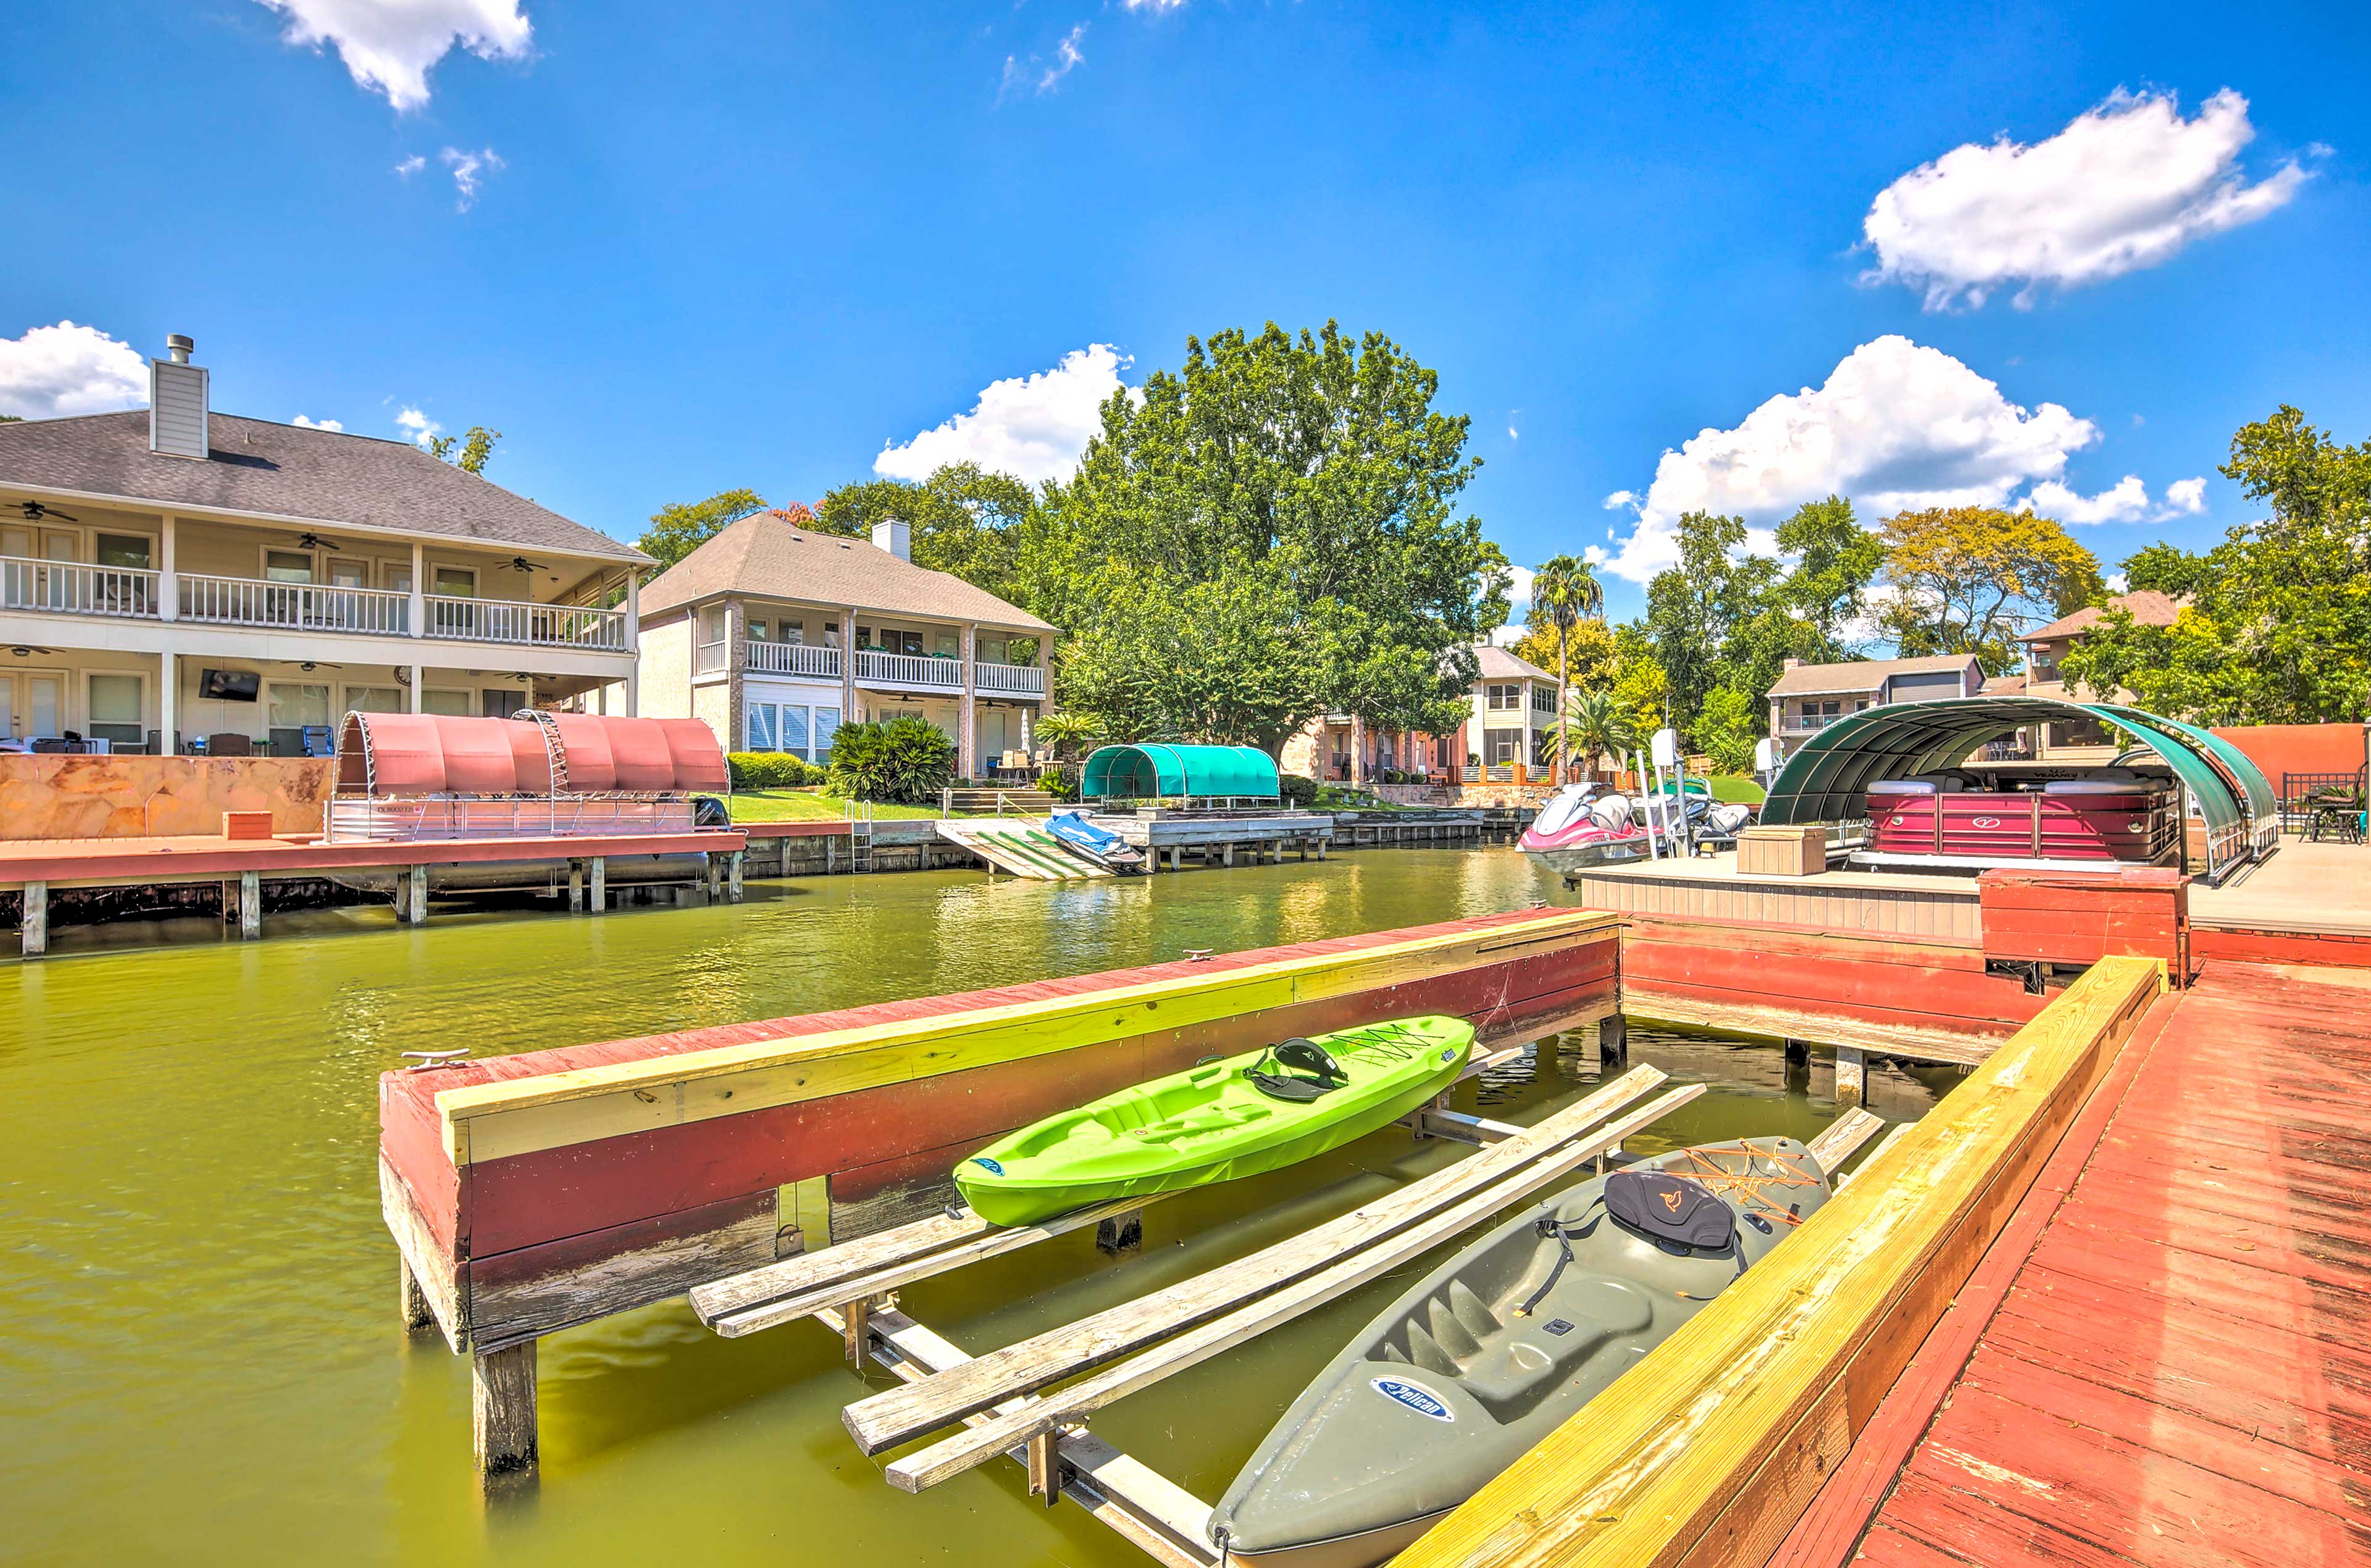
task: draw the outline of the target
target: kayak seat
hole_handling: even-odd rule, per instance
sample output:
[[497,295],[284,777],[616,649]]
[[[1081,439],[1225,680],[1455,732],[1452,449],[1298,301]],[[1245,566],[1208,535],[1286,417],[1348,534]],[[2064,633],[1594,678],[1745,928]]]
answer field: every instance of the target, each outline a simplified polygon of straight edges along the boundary
[[1717,1252],[1729,1247],[1735,1236],[1735,1212],[1703,1184],[1657,1171],[1633,1170],[1615,1172],[1606,1178],[1602,1191],[1606,1211],[1624,1226],[1660,1240]]

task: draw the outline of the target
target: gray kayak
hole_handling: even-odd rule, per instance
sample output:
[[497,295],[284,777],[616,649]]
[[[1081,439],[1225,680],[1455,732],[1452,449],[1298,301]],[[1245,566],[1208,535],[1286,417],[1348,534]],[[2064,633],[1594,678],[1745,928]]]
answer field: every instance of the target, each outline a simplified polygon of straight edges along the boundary
[[1570,1188],[1491,1231],[1417,1285],[1366,1327],[1290,1407],[1225,1493],[1212,1514],[1211,1539],[1230,1562],[1270,1568],[1365,1568],[1398,1552],[1572,1415],[1764,1255],[1831,1195],[1827,1175],[1800,1141],[1758,1138],[1679,1149]]

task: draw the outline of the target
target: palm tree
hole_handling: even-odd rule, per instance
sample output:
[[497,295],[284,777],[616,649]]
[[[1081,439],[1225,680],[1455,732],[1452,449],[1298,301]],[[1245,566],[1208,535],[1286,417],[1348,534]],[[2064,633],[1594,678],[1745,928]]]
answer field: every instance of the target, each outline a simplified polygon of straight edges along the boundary
[[1602,615],[1603,593],[1589,562],[1562,553],[1536,569],[1532,587],[1532,605],[1545,614],[1556,631],[1557,666],[1557,713],[1566,714],[1569,699],[1567,648],[1569,637],[1582,617]]
[[1610,753],[1619,759],[1641,744],[1634,724],[1608,693],[1598,692],[1576,694],[1550,736],[1549,745],[1560,767],[1578,762],[1593,780],[1599,756]]

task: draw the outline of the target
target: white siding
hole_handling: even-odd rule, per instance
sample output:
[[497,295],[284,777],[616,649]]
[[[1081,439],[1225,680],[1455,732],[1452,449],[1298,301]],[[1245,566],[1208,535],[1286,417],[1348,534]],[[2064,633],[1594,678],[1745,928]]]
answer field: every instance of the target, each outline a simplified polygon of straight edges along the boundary
[[203,367],[152,360],[152,451],[202,459],[208,455],[208,373]]

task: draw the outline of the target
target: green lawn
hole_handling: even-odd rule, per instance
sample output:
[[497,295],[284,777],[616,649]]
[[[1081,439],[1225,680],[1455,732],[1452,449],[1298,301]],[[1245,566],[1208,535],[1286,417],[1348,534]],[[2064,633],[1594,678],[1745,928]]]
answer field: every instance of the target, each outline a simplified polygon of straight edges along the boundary
[[[799,820],[845,820],[849,802],[811,790],[743,790],[730,796],[731,815],[735,822],[768,822]],[[873,810],[875,820],[935,819],[943,814],[934,807],[918,807],[875,803]]]
[[1714,798],[1718,801],[1760,804],[1765,800],[1765,792],[1760,784],[1750,776],[1714,776],[1708,781]]

